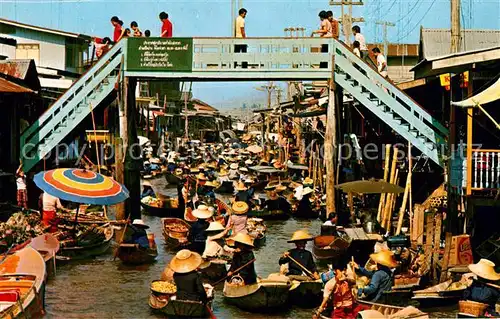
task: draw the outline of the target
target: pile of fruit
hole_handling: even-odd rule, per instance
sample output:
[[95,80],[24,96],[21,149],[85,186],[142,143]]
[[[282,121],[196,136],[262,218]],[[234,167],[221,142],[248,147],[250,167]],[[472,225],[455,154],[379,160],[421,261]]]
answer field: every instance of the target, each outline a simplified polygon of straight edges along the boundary
[[142,199],[141,200],[142,203],[153,207],[162,208],[163,206],[163,201],[154,197],[148,196],[147,196]]
[[57,237],[62,247],[72,247],[76,246],[85,247],[96,245],[102,243],[106,238],[103,228],[95,225],[90,225],[78,224],[77,229],[76,236],[73,235],[73,230],[64,231],[57,233]]
[[155,281],[151,283],[151,289],[156,292],[160,293],[169,294],[175,294],[177,291],[176,285],[170,282],[166,281]]
[[42,234],[44,229],[40,222],[40,215],[30,212],[16,212],[4,223],[0,223],[0,244],[5,247],[21,244],[32,238]]

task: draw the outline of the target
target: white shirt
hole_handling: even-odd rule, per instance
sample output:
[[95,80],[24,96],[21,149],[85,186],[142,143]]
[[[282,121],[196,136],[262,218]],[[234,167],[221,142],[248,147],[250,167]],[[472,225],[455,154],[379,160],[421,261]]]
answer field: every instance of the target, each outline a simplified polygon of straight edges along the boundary
[[363,51],[367,51],[368,49],[367,45],[366,47],[366,42],[365,38],[362,34],[358,33],[355,36],[355,40],[359,42],[360,44],[360,50]]
[[354,48],[353,51],[356,56],[361,57],[361,54],[359,49],[358,48]]
[[16,179],[17,190],[26,190],[26,178],[24,175],[23,177],[19,176]]
[[377,65],[379,73],[380,73],[384,76],[388,75],[387,74],[387,63],[385,58],[383,54],[378,54],[377,59]]
[[243,38],[243,35],[241,31],[241,28],[245,28],[245,20],[242,16],[238,16],[236,19],[236,23],[235,36],[237,38]]
[[321,21],[321,28],[322,30],[326,29],[327,31],[327,33],[323,34],[321,34],[321,37],[333,37],[333,33],[332,26],[329,20],[325,19]]
[[48,194],[49,193],[43,193],[42,202],[43,200],[43,210],[46,211],[56,211],[56,209],[60,209],[63,208],[63,207],[59,199],[59,198],[53,196]]

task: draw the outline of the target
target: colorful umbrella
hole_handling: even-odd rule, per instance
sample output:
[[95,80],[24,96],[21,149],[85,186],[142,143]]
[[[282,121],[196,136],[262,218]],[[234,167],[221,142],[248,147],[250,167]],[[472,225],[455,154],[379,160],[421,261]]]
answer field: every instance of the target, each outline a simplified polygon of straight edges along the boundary
[[118,183],[112,178],[91,171],[80,169],[72,169],[64,168],[41,172],[35,175],[34,180],[35,184],[41,189],[51,195],[67,201],[85,204],[104,205],[113,205],[125,201],[129,196],[129,191],[122,185]]
[[353,193],[373,194],[388,193],[394,193],[396,194],[403,193],[405,189],[397,185],[381,180],[369,179],[371,180],[361,180],[340,184],[334,187],[342,190],[346,193],[352,192]]

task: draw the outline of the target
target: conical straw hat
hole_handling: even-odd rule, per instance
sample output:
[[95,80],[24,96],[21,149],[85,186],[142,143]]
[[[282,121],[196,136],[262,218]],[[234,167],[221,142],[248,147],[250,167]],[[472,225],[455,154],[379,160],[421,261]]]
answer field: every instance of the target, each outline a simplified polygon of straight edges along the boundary
[[234,214],[239,215],[247,213],[249,209],[249,207],[247,203],[242,201],[238,201],[232,204],[232,212],[233,210]]
[[209,226],[206,230],[207,231],[223,231],[225,229],[223,225],[219,222],[211,222]]
[[202,261],[202,257],[198,253],[185,249],[183,249],[177,253],[175,257],[170,261],[170,267],[174,272],[179,273],[188,273],[197,269],[201,265]]
[[192,214],[194,216],[197,218],[202,219],[207,219],[213,216],[213,211],[210,211],[206,205],[199,205],[198,208],[193,211]]
[[371,259],[378,264],[391,268],[395,268],[398,265],[394,258],[394,253],[388,250],[382,250],[382,251],[370,255]]
[[240,181],[235,188],[238,191],[246,191],[248,189],[244,184],[244,183]]
[[236,242],[252,247],[254,247],[253,240],[248,234],[241,233],[237,233],[234,237],[230,238],[235,242]]
[[468,267],[470,270],[472,272],[478,276],[485,279],[489,280],[494,281],[500,280],[500,274],[496,273],[494,268],[495,264],[489,260],[487,259],[481,259],[478,263],[469,265]]
[[295,231],[291,239],[287,241],[290,242],[288,243],[299,241],[308,241],[313,240],[313,237],[305,230],[297,230],[299,231]]

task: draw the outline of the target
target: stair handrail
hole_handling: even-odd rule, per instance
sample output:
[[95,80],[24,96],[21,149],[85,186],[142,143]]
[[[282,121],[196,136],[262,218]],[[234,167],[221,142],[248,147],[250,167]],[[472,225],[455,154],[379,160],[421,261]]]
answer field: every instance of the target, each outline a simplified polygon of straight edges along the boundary
[[420,114],[421,119],[425,119],[430,125],[444,136],[449,136],[449,131],[440,123],[426,110],[415,101],[390,80],[380,75],[373,67],[369,65],[356,55],[352,51],[345,43],[335,40],[334,54],[338,54],[337,50],[362,69],[369,74],[369,78],[374,79],[379,82],[393,95],[397,97],[412,110],[412,112]]
[[90,68],[76,81],[33,123],[21,134],[21,147],[30,139],[34,132],[40,129],[46,124],[47,120],[51,118],[52,115],[62,107],[66,101],[71,99],[76,91],[87,83],[89,79],[99,73],[104,66],[111,60],[113,60],[118,52],[124,48],[126,41],[121,41],[116,44]]

